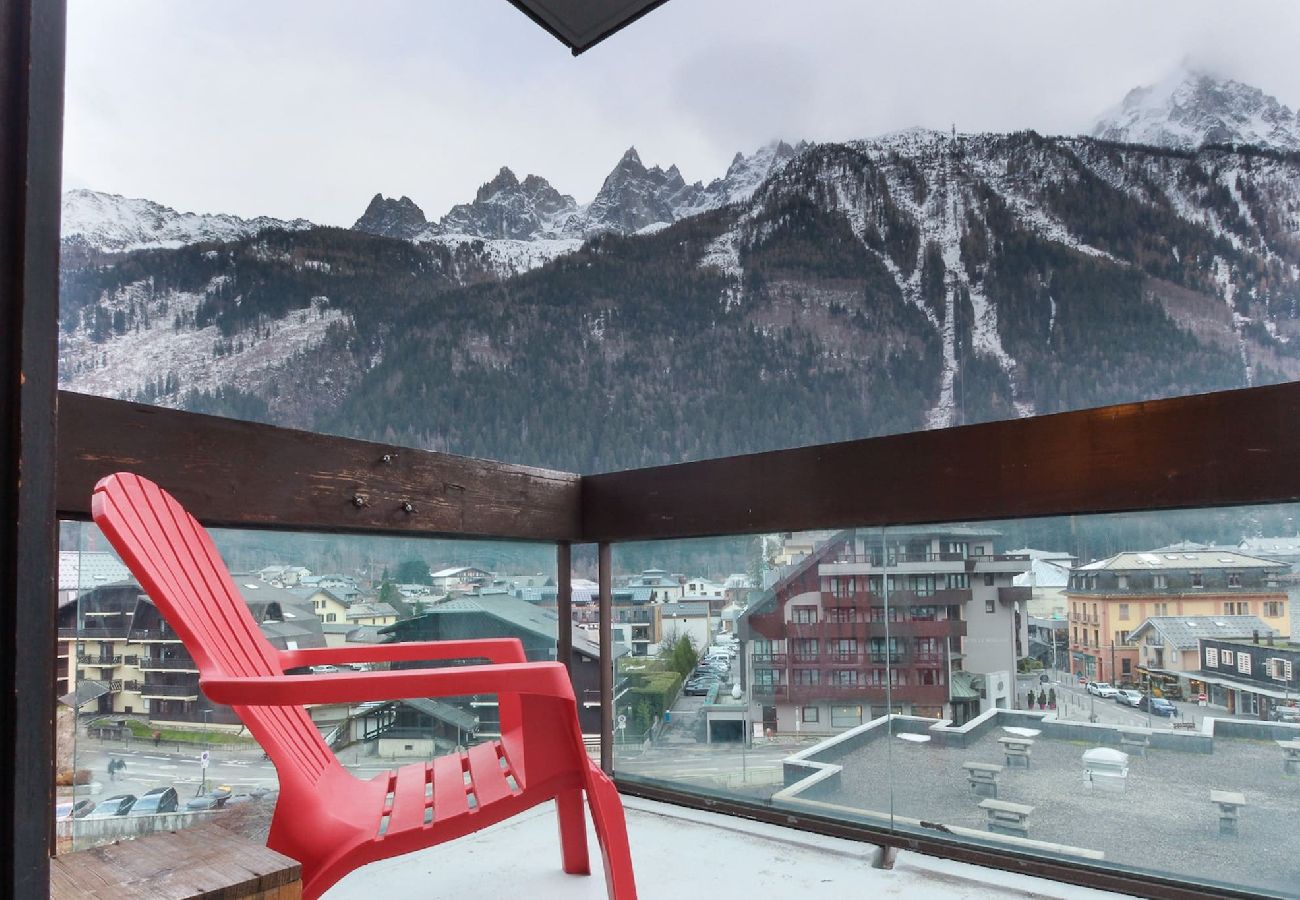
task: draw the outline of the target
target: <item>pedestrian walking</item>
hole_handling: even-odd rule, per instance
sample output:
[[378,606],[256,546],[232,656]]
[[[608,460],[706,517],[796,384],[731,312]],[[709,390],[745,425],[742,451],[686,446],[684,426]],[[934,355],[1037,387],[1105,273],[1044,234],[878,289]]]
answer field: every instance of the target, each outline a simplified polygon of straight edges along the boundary
[[160,730],[154,730],[152,734],[154,746],[157,747],[160,745],[161,738],[161,734]]

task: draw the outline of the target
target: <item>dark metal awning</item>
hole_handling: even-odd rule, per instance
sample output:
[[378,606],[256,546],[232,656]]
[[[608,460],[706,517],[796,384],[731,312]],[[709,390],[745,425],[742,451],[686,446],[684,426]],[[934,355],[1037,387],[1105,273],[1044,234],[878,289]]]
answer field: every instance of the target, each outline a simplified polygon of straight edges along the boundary
[[84,680],[78,683],[74,691],[58,698],[59,702],[74,709],[78,709],[85,704],[110,692],[110,686],[103,681],[91,680]]
[[509,0],[518,8],[571,49],[576,56],[666,2],[668,0]]

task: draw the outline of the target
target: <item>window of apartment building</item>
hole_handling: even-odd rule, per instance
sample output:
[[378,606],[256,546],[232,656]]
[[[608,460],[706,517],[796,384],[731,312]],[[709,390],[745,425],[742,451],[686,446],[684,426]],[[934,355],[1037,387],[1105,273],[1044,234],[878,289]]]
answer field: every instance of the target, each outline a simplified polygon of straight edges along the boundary
[[863,710],[861,706],[834,706],[830,707],[831,726],[835,728],[844,728],[856,726],[862,724]]
[[939,669],[921,669],[916,671],[917,684],[922,685],[941,685],[945,683],[943,670]]
[[1158,590],[1164,590],[1167,586],[1167,576],[1163,574],[1155,574],[1153,577],[1153,587]]
[[1281,617],[1284,613],[1284,603],[1281,601],[1264,601],[1263,606],[1263,613],[1265,617],[1274,618]]
[[819,722],[819,708],[815,706],[803,706],[801,712],[801,721],[806,724]]
[[1091,617],[1094,622],[1098,621],[1098,604],[1093,602],[1091,612]]
[[995,582],[995,575],[992,573],[986,573],[984,576],[984,582],[985,586],[994,586]]
[[1190,575],[1191,583],[1191,587],[1195,589],[1199,589],[1204,587],[1204,583],[1203,574],[1200,572],[1192,572]]
[[916,621],[933,621],[937,619],[937,608],[933,606],[914,606],[911,611],[911,620]]
[[793,669],[792,675],[793,685],[816,685],[820,683],[820,670],[816,669],[801,669]]
[[882,577],[879,575],[871,575],[867,577],[867,589],[869,593],[879,596],[882,592]]
[[856,638],[841,638],[832,640],[829,647],[830,652],[836,655],[843,656],[856,655],[858,652],[858,642]]
[[818,652],[818,640],[809,638],[795,638],[792,642],[792,652],[796,657],[805,656],[815,656]]
[[1164,616],[1168,615],[1168,602],[1158,603],[1154,604],[1154,615],[1159,616]]
[[1079,643],[1079,630],[1077,625],[1072,627],[1072,639],[1074,643]]
[[1101,645],[1099,637],[1099,630],[1094,628],[1093,635],[1093,642],[1095,646],[1100,647]]
[[1131,670],[1131,660],[1126,658],[1121,660],[1121,668],[1122,676],[1126,679],[1130,678],[1132,673]]
[[878,661],[883,660],[887,651],[891,660],[896,659],[899,653],[899,646],[897,638],[889,637],[887,644],[884,638],[872,638],[870,642],[870,652],[874,660]]
[[831,684],[838,686],[847,687],[858,686],[860,682],[860,674],[857,670],[850,669],[846,670],[834,670],[828,673]]
[[1128,576],[1122,574],[1117,576],[1117,590],[1127,590],[1128,586]]
[[875,606],[871,608],[870,619],[871,623],[898,622],[903,621],[903,611],[898,607],[891,607]]
[[996,602],[994,598],[990,597],[985,600],[985,613],[994,613],[996,609]]
[[950,558],[965,559],[968,554],[968,543],[964,542],[943,542],[941,546],[941,550],[945,557]]
[[1220,657],[1221,665],[1225,667],[1232,667],[1234,663],[1234,654],[1233,650],[1223,649],[1220,652]]
[[978,557],[986,555],[986,547],[983,545],[976,545],[973,550],[973,554]]
[[827,610],[828,617],[827,621],[835,623],[852,623],[857,621],[857,610],[853,607],[832,607]]
[[829,590],[832,596],[839,598],[847,596],[851,593],[851,578],[842,578],[835,576],[829,577]]
[[1237,669],[1239,673],[1249,675],[1252,670],[1252,658],[1250,654],[1245,652],[1237,652]]
[[326,623],[332,623],[336,621],[336,613],[328,613],[326,616]]
[[1227,587],[1240,589],[1242,585],[1241,573],[1231,572],[1227,576]]
[[934,575],[910,575],[907,580],[908,590],[913,592],[918,596],[933,596],[935,589],[935,584],[936,580]]
[[1130,605],[1126,603],[1122,603],[1118,605],[1118,618],[1121,620],[1128,620],[1130,616]]
[[953,590],[969,589],[969,576],[965,573],[955,573],[946,575],[946,588]]
[[916,641],[916,651],[919,656],[941,656],[943,652],[941,640],[937,638],[921,638]]
[[817,608],[814,606],[796,606],[792,608],[792,623],[797,624],[813,624],[817,622]]
[[1274,680],[1285,681],[1290,681],[1293,673],[1292,664],[1291,660],[1280,658],[1271,658],[1266,661],[1266,670],[1268,677]]
[[1204,654],[1205,658],[1205,667],[1209,668],[1218,666],[1218,649],[1213,647],[1207,647]]

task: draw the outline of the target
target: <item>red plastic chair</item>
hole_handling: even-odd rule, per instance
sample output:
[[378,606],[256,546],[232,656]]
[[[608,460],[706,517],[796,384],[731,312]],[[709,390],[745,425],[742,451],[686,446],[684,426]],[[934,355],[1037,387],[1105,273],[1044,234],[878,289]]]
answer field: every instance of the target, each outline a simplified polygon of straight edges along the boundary
[[[120,472],[100,480],[93,496],[93,517],[186,646],[199,667],[201,688],[211,700],[231,705],[274,762],[281,786],[267,845],[302,862],[304,898],[316,898],[347,873],[367,863],[432,846],[502,821],[551,798],[557,803],[563,871],[572,874],[590,874],[582,799],[585,790],[602,852],[609,898],[635,900],[635,885],[621,801],[614,785],[586,755],[568,673],[560,663],[527,663],[517,638],[278,651],[263,637],[206,531],[167,493],[147,479]],[[302,705],[496,693],[500,710],[502,737],[432,761],[407,765],[363,782],[340,766]],[[285,669],[324,664],[470,659],[489,659],[490,665],[286,676]]]

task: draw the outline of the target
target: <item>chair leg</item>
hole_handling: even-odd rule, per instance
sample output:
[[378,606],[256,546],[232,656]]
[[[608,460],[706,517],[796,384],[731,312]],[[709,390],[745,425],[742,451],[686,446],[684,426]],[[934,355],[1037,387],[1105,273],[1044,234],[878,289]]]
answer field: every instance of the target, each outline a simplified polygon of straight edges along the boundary
[[606,879],[608,897],[612,900],[636,900],[636,889],[623,806],[615,784],[593,763],[589,763],[587,778],[587,796],[601,850]]
[[555,800],[557,809],[562,857],[563,871],[568,874],[590,874],[585,818],[582,806],[582,791],[578,789],[571,789],[559,793]]

